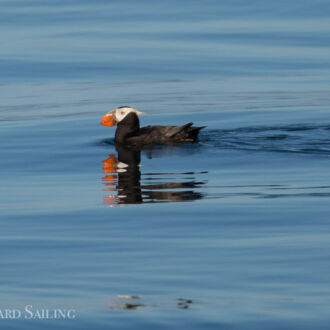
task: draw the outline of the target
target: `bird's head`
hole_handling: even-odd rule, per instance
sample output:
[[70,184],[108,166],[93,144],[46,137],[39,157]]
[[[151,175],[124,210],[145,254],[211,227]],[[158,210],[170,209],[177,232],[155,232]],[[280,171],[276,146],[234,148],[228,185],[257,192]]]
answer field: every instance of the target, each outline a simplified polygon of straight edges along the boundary
[[142,112],[134,108],[127,106],[122,106],[109,112],[105,115],[103,117],[101,121],[101,125],[108,126],[114,126],[119,122],[123,120],[129,113],[136,113],[137,115],[144,114],[144,112]]

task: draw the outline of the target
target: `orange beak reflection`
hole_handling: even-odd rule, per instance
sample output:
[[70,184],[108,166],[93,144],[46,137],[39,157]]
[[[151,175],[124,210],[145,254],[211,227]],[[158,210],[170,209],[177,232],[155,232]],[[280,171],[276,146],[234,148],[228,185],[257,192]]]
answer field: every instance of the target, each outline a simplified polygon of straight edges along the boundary
[[[117,184],[118,178],[116,172],[117,165],[118,161],[116,157],[112,154],[111,154],[109,158],[103,161],[102,162],[104,166],[103,167],[103,172],[107,174],[107,175],[102,178],[103,184],[107,186],[116,186]],[[116,191],[116,189],[114,188],[109,187],[103,190],[107,191]]]
[[116,173],[117,166],[118,162],[117,158],[112,154],[108,155],[110,156],[109,158],[103,161],[102,162],[104,166],[103,167],[103,172],[106,173]]
[[[102,161],[103,165],[103,172],[107,174],[102,179],[104,185],[108,187],[103,190],[106,191],[111,192],[115,192],[119,191],[117,189],[118,177],[116,172],[118,160],[117,159],[113,154],[110,154],[108,159]],[[114,206],[118,203],[118,199],[117,195],[108,195],[104,197],[104,203],[109,204],[110,207]]]
[[117,122],[115,116],[113,112],[110,112],[108,113],[104,116],[103,117],[101,121],[101,125],[108,126],[112,126],[116,125]]

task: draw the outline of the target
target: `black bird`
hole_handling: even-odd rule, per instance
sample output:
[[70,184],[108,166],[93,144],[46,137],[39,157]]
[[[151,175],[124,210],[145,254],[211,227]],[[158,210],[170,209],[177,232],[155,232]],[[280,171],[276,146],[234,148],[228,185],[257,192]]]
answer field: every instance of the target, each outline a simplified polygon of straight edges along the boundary
[[101,121],[101,125],[108,126],[113,126],[117,125],[115,136],[115,143],[127,145],[144,145],[154,143],[168,143],[191,142],[197,141],[199,132],[204,127],[194,127],[192,122],[186,124],[181,126],[148,126],[140,128],[140,125],[138,115],[144,113],[129,106],[123,106],[111,111],[104,116]]

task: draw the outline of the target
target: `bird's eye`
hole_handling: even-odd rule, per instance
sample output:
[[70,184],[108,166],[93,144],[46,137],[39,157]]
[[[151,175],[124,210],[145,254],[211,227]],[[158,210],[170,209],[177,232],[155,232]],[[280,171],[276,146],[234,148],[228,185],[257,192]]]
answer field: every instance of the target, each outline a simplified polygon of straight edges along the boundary
[[121,115],[124,115],[126,113],[123,111],[121,111]]

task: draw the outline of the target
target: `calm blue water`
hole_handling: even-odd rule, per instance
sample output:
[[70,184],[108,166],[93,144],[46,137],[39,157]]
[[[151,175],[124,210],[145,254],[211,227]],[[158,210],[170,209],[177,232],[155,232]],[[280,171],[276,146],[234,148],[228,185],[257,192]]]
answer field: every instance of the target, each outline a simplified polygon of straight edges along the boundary
[[[328,1],[168,1],[44,1],[2,0],[0,16],[1,37],[0,58],[0,180],[1,233],[0,276],[0,328],[7,329],[328,329],[330,320],[330,203],[330,92],[330,5]],[[140,117],[142,124],[181,124],[192,121],[197,125],[205,125],[200,142],[178,146],[155,146],[134,153],[116,149],[113,143],[114,129],[100,126],[100,119],[107,111],[121,105],[131,105],[149,114]],[[122,157],[131,159],[128,171],[116,171],[111,164]],[[140,157],[141,167],[133,162]]]

